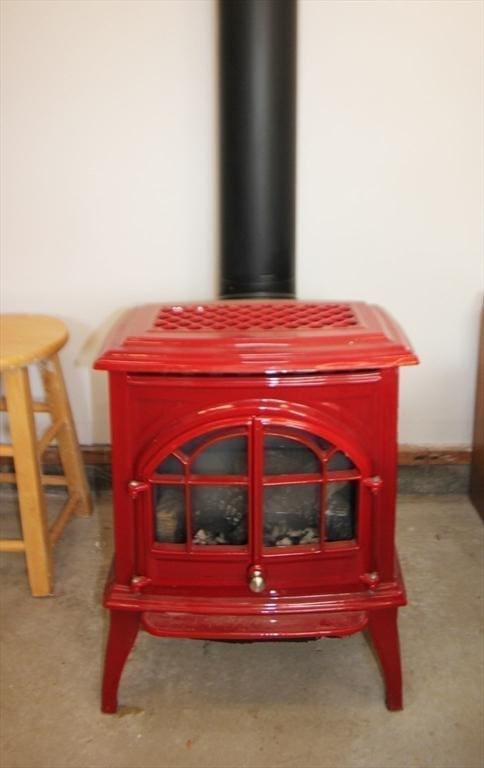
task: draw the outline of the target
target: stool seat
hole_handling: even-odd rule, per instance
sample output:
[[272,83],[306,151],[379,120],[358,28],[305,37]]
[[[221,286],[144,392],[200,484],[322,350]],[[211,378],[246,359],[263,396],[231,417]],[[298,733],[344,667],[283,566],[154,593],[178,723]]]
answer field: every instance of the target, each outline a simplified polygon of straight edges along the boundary
[[[0,316],[0,369],[6,397],[0,399],[0,411],[7,411],[12,444],[0,444],[0,456],[13,462],[14,472],[0,471],[0,482],[16,483],[18,495],[23,539],[0,539],[0,552],[24,552],[31,591],[34,596],[45,596],[53,593],[53,548],[71,515],[88,516],[91,512],[91,501],[75,427],[58,355],[68,338],[67,328],[61,321],[45,315],[13,314]],[[68,495],[66,503],[55,521],[49,527],[44,486],[66,486]],[[43,474],[41,467],[41,459],[44,452],[53,441],[57,442],[63,474]],[[38,363],[44,390],[44,400],[34,401],[31,394],[29,367]],[[51,423],[39,438],[34,418],[37,413],[49,414]]]
[[27,314],[8,314],[0,316],[0,371],[12,368],[28,365],[49,357],[63,347],[67,340],[68,334],[66,327],[61,321],[45,315]]

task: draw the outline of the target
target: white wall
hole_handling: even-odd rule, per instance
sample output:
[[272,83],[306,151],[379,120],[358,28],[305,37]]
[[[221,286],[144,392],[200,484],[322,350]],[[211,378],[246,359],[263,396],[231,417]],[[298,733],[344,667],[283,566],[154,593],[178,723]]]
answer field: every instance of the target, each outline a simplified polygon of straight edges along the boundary
[[[212,0],[53,0],[8,0],[2,4],[2,311],[46,312],[64,318],[72,333],[63,360],[82,443],[107,441],[105,374],[92,374],[89,366],[116,311],[147,301],[209,299],[215,296],[217,235],[216,186],[216,9]],[[470,443],[479,309],[483,288],[482,3],[463,0],[430,2],[301,0],[299,12],[298,218],[298,292],[301,298],[360,299],[383,304],[400,320],[422,358],[421,367],[402,371],[401,442],[450,444]]]

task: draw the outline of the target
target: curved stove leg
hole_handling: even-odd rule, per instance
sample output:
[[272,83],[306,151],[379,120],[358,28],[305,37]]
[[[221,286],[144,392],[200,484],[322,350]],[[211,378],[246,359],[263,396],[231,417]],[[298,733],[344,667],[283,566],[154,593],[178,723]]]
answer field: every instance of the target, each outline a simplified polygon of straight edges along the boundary
[[117,709],[117,694],[120,678],[126,661],[135,641],[139,627],[141,613],[138,612],[110,610],[110,627],[106,650],[102,691],[102,701],[101,710],[105,713],[115,713]]
[[399,710],[403,709],[402,692],[402,679],[397,618],[397,607],[387,609],[369,611],[369,632],[376,653],[380,663],[386,688],[386,705],[389,710]]

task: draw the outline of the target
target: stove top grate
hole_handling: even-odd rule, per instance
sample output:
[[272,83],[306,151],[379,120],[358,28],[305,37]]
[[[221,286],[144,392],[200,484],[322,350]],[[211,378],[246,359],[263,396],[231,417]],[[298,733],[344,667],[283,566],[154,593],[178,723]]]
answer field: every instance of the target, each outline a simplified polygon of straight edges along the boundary
[[351,307],[347,304],[295,302],[261,302],[250,301],[242,303],[234,302],[174,305],[161,308],[154,322],[154,330],[181,331],[214,330],[220,331],[297,330],[316,330],[324,328],[354,327],[359,325]]

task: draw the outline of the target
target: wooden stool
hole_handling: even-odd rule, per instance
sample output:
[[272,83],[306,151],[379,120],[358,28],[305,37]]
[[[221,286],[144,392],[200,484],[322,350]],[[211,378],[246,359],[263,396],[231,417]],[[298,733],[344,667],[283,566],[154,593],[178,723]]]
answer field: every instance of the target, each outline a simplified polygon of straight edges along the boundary
[[[25,552],[27,568],[31,591],[34,596],[45,596],[53,593],[52,549],[73,511],[82,517],[91,514],[91,503],[83,465],[67,394],[57,353],[66,343],[68,336],[67,330],[62,321],[43,315],[1,315],[0,320],[0,371],[4,380],[5,396],[0,402],[0,409],[8,412],[12,445],[0,445],[0,456],[13,457],[15,473],[0,472],[0,482],[17,483],[23,539],[0,539],[0,551]],[[68,499],[52,527],[48,529],[43,485],[66,485],[68,490]],[[57,441],[64,475],[45,475],[41,473],[40,458],[53,439]],[[39,363],[45,392],[45,402],[32,402],[27,365]],[[52,423],[41,437],[37,438],[34,416],[38,412],[50,413]]]

